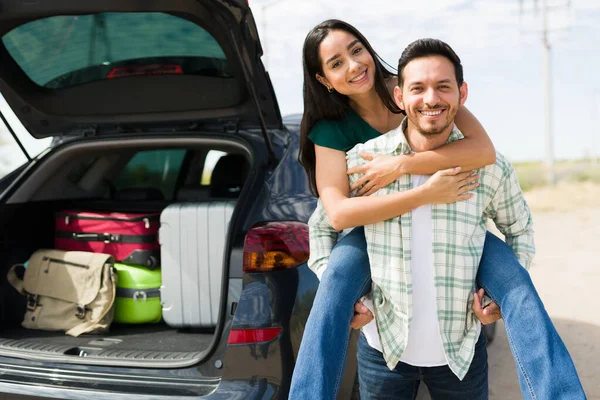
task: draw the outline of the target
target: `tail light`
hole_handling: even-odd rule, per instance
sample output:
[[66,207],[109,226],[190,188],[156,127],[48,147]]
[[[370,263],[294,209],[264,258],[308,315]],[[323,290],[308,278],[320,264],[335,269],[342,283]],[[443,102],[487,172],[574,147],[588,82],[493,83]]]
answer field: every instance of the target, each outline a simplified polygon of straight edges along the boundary
[[287,221],[289,222],[274,222],[260,223],[253,226],[246,236],[244,245],[243,266],[243,272],[260,272],[291,268],[296,267],[306,262],[309,256],[309,241],[308,236],[309,232],[307,224],[299,222]]
[[131,65],[123,67],[117,67],[112,69],[107,75],[106,79],[111,79],[129,76],[152,75],[178,75],[183,73],[181,66],[174,64],[147,64],[143,65]]
[[282,329],[277,327],[272,328],[244,329],[232,329],[229,336],[228,340],[228,344],[243,344],[258,343],[267,342],[272,340],[276,338],[280,333]]

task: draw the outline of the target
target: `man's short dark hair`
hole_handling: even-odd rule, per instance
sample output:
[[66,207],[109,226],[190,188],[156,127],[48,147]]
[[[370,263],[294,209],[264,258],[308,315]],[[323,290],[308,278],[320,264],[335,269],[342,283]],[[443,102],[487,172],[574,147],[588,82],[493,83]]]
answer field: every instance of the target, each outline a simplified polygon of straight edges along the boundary
[[464,81],[463,74],[463,70],[460,58],[449,45],[442,41],[437,39],[426,38],[414,41],[406,47],[401,56],[398,63],[398,84],[401,88],[404,82],[403,79],[403,71],[408,63],[416,59],[431,56],[442,56],[451,61],[454,66],[456,78],[459,88]]

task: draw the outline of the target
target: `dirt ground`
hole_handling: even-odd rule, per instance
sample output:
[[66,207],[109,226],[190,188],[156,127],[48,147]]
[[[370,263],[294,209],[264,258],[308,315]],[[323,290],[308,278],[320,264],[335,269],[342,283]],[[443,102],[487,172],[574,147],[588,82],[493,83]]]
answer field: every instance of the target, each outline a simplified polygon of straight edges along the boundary
[[[600,400],[600,309],[597,294],[600,290],[600,185],[588,183],[562,184],[552,188],[541,188],[528,192],[526,196],[534,217],[537,254],[530,272],[540,295],[558,331],[570,352],[589,400]],[[521,398],[516,370],[502,323],[498,327],[496,340],[488,346],[490,393],[490,400],[516,400]],[[418,398],[424,400],[430,397],[423,392]]]

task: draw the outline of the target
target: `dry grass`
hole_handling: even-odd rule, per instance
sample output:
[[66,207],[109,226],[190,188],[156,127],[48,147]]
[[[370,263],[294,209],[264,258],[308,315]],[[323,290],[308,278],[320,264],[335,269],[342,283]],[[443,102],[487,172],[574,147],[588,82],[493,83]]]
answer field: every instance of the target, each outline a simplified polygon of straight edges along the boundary
[[[594,182],[600,184],[600,162],[594,162],[591,160],[567,160],[556,162],[554,170],[557,182]],[[546,186],[547,171],[544,164],[540,162],[528,162],[524,163],[514,163],[513,165],[519,178],[520,184],[524,191],[528,191],[538,187]]]
[[563,182],[553,186],[537,187],[525,193],[526,198],[533,213],[534,212],[567,212],[580,209],[587,209],[600,208],[600,183],[586,181],[584,182]]

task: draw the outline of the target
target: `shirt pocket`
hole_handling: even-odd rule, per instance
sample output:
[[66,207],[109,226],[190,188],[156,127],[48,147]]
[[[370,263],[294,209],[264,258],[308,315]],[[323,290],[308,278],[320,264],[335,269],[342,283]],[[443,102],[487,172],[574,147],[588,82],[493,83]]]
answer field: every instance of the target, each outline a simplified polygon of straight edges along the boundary
[[482,199],[483,194],[476,191],[471,199],[460,201],[454,203],[433,205],[433,215],[434,219],[454,227],[454,232],[462,235],[472,233],[475,227],[479,226],[482,222],[484,210]]

